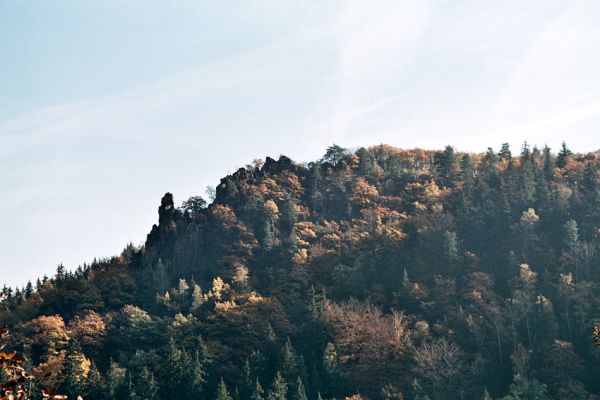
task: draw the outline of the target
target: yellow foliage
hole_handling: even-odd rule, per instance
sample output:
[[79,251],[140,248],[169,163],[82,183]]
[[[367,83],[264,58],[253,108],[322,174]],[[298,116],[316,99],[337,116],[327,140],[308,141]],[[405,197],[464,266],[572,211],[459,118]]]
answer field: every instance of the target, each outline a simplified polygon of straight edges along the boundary
[[279,209],[277,205],[274,201],[269,199],[265,202],[264,207],[267,212],[271,217],[276,218],[279,213]]
[[523,225],[532,225],[538,222],[539,220],[539,216],[538,216],[533,208],[529,208],[527,211],[523,212],[520,220]]
[[237,304],[232,300],[228,300],[228,301],[221,302],[217,302],[215,305],[215,310],[218,311],[226,312],[234,309],[237,308]]
[[266,299],[257,293],[254,291],[253,291],[250,293],[249,294],[247,299],[249,303],[259,303],[264,301]]
[[379,196],[379,192],[375,186],[371,185],[362,177],[358,177],[355,182],[353,187],[352,194],[352,200],[357,203],[363,206],[367,205],[372,203],[373,199]]
[[305,264],[308,260],[308,250],[303,248],[304,249],[299,249],[294,255],[292,259],[294,263],[299,264]]
[[526,281],[530,281],[534,280],[537,275],[537,273],[531,270],[528,264],[524,263],[520,265],[520,276],[522,280]]

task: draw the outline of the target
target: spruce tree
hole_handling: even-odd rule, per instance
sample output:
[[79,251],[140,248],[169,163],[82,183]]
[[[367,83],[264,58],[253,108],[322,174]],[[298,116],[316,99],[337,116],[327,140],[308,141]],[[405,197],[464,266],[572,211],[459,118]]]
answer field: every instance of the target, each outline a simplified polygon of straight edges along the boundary
[[487,387],[485,387],[484,390],[483,396],[482,400],[493,400],[489,393],[487,389]]
[[282,360],[281,367],[282,375],[286,381],[291,382],[298,373],[297,369],[297,365],[296,354],[294,349],[288,336],[282,352]]
[[474,174],[473,164],[471,156],[467,153],[463,155],[460,164],[460,178],[463,183],[470,184],[473,182]]
[[107,389],[107,384],[106,380],[102,374],[98,369],[94,363],[92,362],[89,368],[88,376],[87,376],[85,388],[85,394],[84,398],[93,398],[94,395],[100,393],[105,393]]
[[218,386],[216,396],[216,400],[233,400],[233,399],[229,393],[227,386],[224,381],[222,377]]
[[144,366],[138,375],[136,382],[136,390],[141,400],[158,400],[159,387],[154,375],[148,368]]
[[295,391],[294,395],[293,400],[308,400],[302,380],[298,376],[296,383]]
[[72,340],[67,348],[63,370],[64,381],[62,385],[61,390],[70,397],[75,398],[80,395],[84,394],[85,390],[84,373],[82,365],[83,357],[81,353],[81,349],[76,341]]
[[288,386],[280,372],[277,372],[273,381],[270,388],[267,399],[270,400],[286,400],[287,396]]
[[264,393],[264,391],[260,383],[258,378],[256,378],[254,389],[251,396],[250,397],[251,400],[265,400]]
[[501,150],[499,151],[498,156],[500,160],[512,160],[512,154],[511,152],[509,143],[503,143],[501,146]]
[[555,174],[554,169],[555,165],[555,161],[551,152],[551,149],[547,146],[545,146],[542,151],[543,169],[543,173],[545,178],[549,181],[553,179]]
[[121,367],[115,362],[111,360],[109,368],[107,374],[107,380],[108,398],[111,400],[121,400],[127,396],[128,387],[127,382],[127,370]]

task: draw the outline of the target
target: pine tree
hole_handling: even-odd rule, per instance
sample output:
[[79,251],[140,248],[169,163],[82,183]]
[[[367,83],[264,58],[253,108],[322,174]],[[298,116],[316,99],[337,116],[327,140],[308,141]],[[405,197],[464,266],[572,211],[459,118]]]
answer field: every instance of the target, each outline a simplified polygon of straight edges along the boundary
[[218,386],[216,397],[216,400],[233,400],[233,399],[229,393],[227,386],[224,381],[222,377]]
[[315,288],[312,284],[308,292],[308,312],[310,319],[314,321],[319,320],[322,316],[323,312],[322,299],[317,296]]
[[81,349],[76,341],[71,340],[67,349],[63,370],[64,381],[62,385],[61,390],[70,397],[75,398],[80,395],[84,394],[85,390],[84,374],[82,365],[83,357],[81,353]]
[[560,168],[564,168],[566,165],[568,160],[572,153],[570,149],[568,149],[565,142],[563,140],[561,147],[561,149],[558,154],[556,160],[556,165]]
[[294,349],[288,336],[282,352],[282,360],[281,369],[283,378],[290,383],[298,373],[297,369],[297,365],[295,349]]
[[260,383],[258,378],[256,378],[255,386],[251,396],[250,397],[251,400],[265,400],[264,395],[264,391]]
[[492,148],[488,148],[486,153],[479,168],[483,179],[487,184],[491,188],[499,188],[500,184],[500,177],[497,168],[498,158]]
[[262,247],[268,251],[272,249],[275,243],[274,223],[270,217],[267,217],[264,222]]
[[549,181],[553,179],[555,174],[554,171],[555,161],[552,155],[551,150],[548,146],[545,146],[542,151],[543,169],[543,173],[545,178]]
[[413,395],[413,399],[416,400],[430,400],[429,396],[426,395],[418,380],[415,378],[412,383],[411,386],[411,391]]
[[498,156],[500,160],[508,160],[508,161],[512,160],[512,154],[511,152],[509,143],[503,143],[501,146],[501,150],[499,151]]
[[94,394],[105,393],[107,389],[107,384],[105,379],[94,363],[91,363],[86,381],[85,392],[86,395],[85,398],[93,398]]
[[143,400],[138,395],[130,373],[128,375],[127,395],[127,399],[130,400]]
[[445,259],[449,266],[453,266],[458,258],[458,242],[456,233],[447,231],[444,234],[444,238],[443,242]]
[[577,223],[575,220],[572,219],[567,221],[564,225],[565,233],[565,244],[571,248],[575,246],[579,243],[579,231]]
[[319,208],[322,198],[322,194],[320,189],[322,178],[321,168],[323,168],[319,162],[315,162],[310,165],[308,180],[308,185],[307,189],[310,202],[310,206],[313,214],[316,214]]
[[253,381],[254,377],[249,358],[245,359],[242,369],[241,384],[241,388],[242,394],[244,398],[249,398],[253,392],[254,387],[254,383]]
[[308,400],[302,380],[298,377],[296,383],[296,388],[294,395],[293,400]]
[[598,187],[598,167],[596,163],[590,160],[586,165],[583,182],[583,186],[589,193],[593,193]]
[[207,378],[206,363],[207,360],[201,355],[205,349],[203,350],[196,350],[193,359],[193,361],[189,369],[188,390],[196,397],[203,393]]
[[136,382],[136,386],[139,397],[143,400],[158,400],[159,387],[152,372],[148,370],[148,368],[144,366],[138,375]]
[[467,153],[463,155],[460,164],[460,178],[462,182],[469,184],[473,183],[474,176],[474,172],[472,159],[470,155]]
[[156,293],[162,294],[166,293],[169,288],[169,281],[167,273],[166,268],[161,259],[159,259],[153,271],[153,286]]
[[536,400],[550,400],[551,398],[548,393],[546,385],[539,382],[535,379],[530,380],[517,374],[510,386],[510,394],[502,398],[502,400],[523,400],[527,399]]
[[435,153],[434,158],[434,164],[436,171],[440,177],[441,181],[444,186],[451,186],[455,180],[456,166],[457,162],[455,152],[453,146],[446,146],[444,151],[439,151]]
[[363,147],[357,150],[356,154],[359,158],[358,169],[358,173],[368,179],[374,179],[382,172],[381,168],[377,163],[375,159],[368,150]]
[[32,281],[28,281],[28,282],[24,290],[24,294],[25,298],[29,298],[32,295],[33,291],[33,286],[31,282]]
[[489,393],[487,389],[487,387],[485,387],[484,390],[483,396],[482,400],[493,400]]
[[175,396],[179,398],[184,398],[185,394],[187,391],[185,387],[187,385],[186,378],[186,371],[188,370],[190,362],[189,358],[186,353],[177,347],[173,338],[170,338],[168,348],[167,360],[166,380],[168,384],[165,391],[171,396]]
[[336,144],[331,145],[333,146],[328,147],[322,161],[328,162],[335,166],[348,156],[348,150]]
[[280,372],[277,372],[273,381],[270,388],[267,399],[270,400],[286,400],[287,396],[288,386]]
[[120,400],[126,397],[128,387],[126,377],[127,379],[127,370],[121,367],[115,362],[111,360],[109,368],[107,374],[107,380],[108,396],[110,400]]

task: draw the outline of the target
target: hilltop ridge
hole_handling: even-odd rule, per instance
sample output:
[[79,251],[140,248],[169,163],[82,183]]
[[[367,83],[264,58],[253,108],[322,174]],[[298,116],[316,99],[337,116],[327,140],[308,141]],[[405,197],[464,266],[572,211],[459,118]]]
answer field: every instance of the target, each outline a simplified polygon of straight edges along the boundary
[[210,204],[197,195],[177,206],[173,194],[165,193],[158,209],[158,221],[151,229],[142,247],[128,246],[120,255],[69,271],[59,268],[56,274],[14,292],[6,287],[0,317],[13,330],[10,347],[27,353],[43,387],[54,387],[71,396],[98,399],[234,398],[239,399],[332,399],[355,395],[375,399],[481,399],[487,392],[488,398],[593,399],[600,393],[598,349],[591,347],[591,327],[599,316],[600,160],[598,153],[574,154],[564,144],[557,154],[524,144],[518,156],[505,143],[498,152],[462,153],[449,146],[442,150],[404,150],[384,145],[350,151],[334,144],[320,160],[301,165],[284,156],[258,161],[221,179]]

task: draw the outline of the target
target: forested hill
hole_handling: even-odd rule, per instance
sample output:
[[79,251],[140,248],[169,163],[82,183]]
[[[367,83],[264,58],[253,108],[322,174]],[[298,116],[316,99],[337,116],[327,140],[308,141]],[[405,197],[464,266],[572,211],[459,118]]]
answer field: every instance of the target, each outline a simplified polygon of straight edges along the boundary
[[85,265],[70,273],[60,266],[55,276],[16,290],[5,288],[0,316],[11,332],[7,346],[25,355],[38,387],[53,388],[71,398],[152,400],[159,399],[267,399],[271,400],[340,399],[600,399],[600,349],[592,343],[592,327],[600,312],[600,194],[598,153],[574,154],[564,145],[557,153],[524,145],[517,156],[506,146],[480,154],[461,153],[449,146],[440,151],[403,150],[383,145],[351,152],[334,144],[320,161],[299,165],[285,156],[254,163],[221,180],[209,205],[200,197],[189,198],[178,208],[169,192],[161,200],[158,219],[142,247],[128,246],[121,255]]

